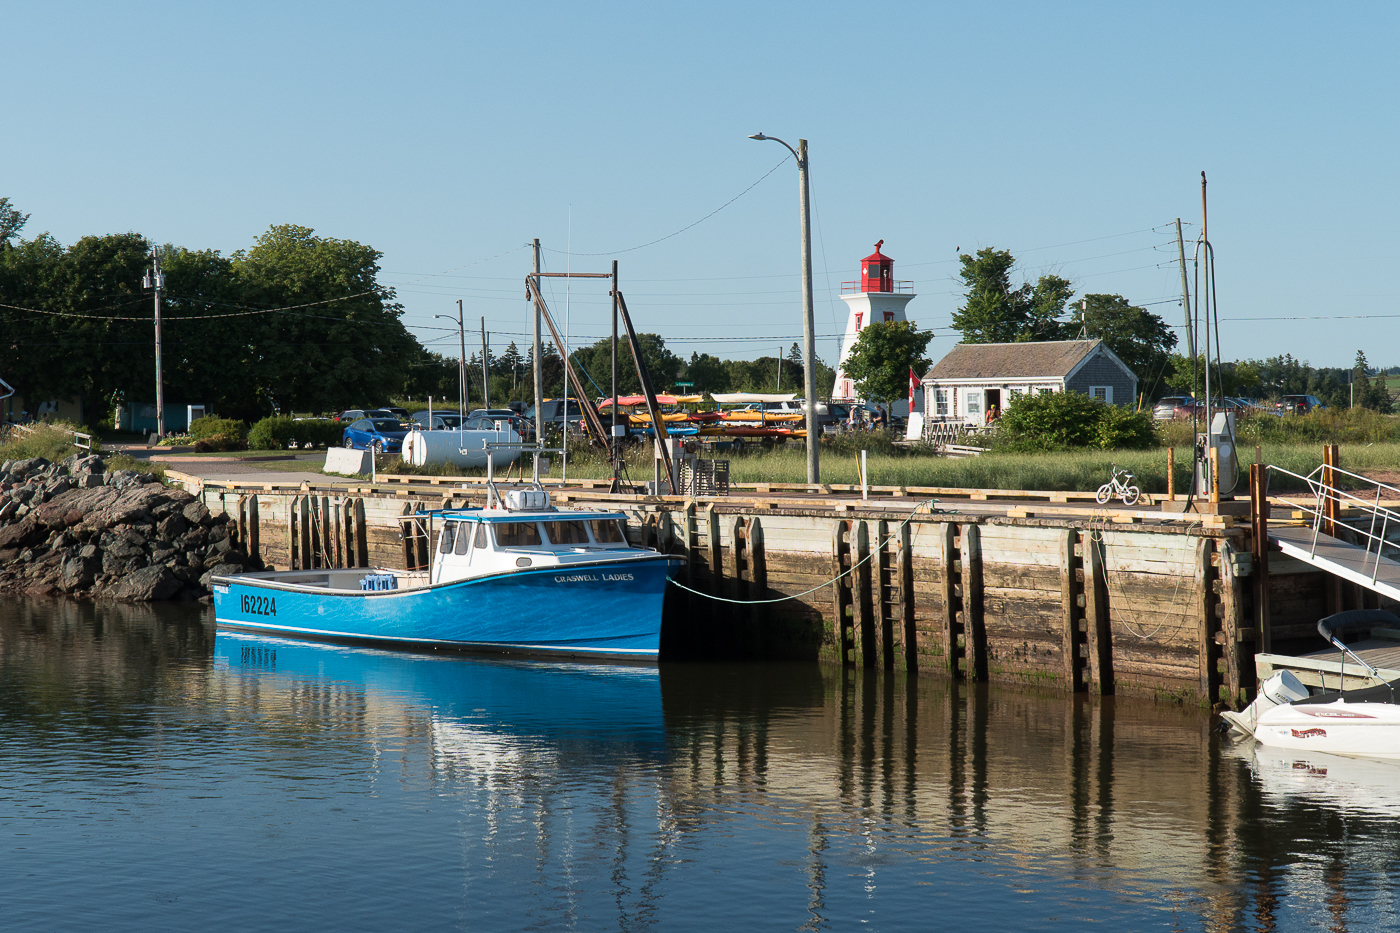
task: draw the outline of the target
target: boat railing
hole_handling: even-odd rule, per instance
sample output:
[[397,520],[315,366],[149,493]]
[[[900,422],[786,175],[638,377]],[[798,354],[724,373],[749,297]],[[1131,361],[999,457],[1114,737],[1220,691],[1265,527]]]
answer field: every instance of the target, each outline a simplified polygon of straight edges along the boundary
[[[1337,467],[1324,464],[1305,476],[1271,465],[1267,467],[1269,473],[1290,477],[1305,484],[1312,496],[1312,502],[1291,500],[1291,504],[1309,518],[1313,533],[1310,555],[1315,557],[1319,538],[1333,522],[1332,532],[1344,527],[1349,534],[1362,540],[1356,544],[1364,548],[1366,560],[1371,565],[1371,582],[1376,582],[1385,548],[1389,547],[1393,553],[1400,550],[1400,544],[1387,540],[1390,524],[1394,522],[1400,531],[1400,509],[1383,505],[1383,501],[1400,504],[1400,488]],[[1352,514],[1344,525],[1339,517],[1342,506],[1349,506]],[[1351,488],[1344,488],[1336,484],[1344,480]],[[1388,500],[1383,500],[1383,494],[1388,494]]]

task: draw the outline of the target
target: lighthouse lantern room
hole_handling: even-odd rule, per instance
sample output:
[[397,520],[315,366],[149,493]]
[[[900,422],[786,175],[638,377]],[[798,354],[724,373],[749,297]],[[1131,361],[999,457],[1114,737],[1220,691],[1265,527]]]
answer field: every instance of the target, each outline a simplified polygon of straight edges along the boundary
[[856,281],[841,283],[841,299],[848,304],[848,321],[842,341],[835,383],[832,394],[833,400],[860,401],[845,371],[845,362],[855,341],[861,330],[873,323],[906,321],[905,307],[915,296],[910,281],[898,282],[893,277],[893,259],[880,252],[884,241],[880,240],[875,245],[875,252],[861,260],[861,278]]

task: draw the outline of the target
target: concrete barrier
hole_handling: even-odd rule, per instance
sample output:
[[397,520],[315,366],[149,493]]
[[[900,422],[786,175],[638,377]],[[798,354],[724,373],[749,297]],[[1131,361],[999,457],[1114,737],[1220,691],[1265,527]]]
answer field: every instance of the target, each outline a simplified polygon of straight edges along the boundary
[[333,473],[345,475],[368,475],[371,471],[371,452],[367,450],[356,450],[341,448],[328,448],[324,470],[329,473]]

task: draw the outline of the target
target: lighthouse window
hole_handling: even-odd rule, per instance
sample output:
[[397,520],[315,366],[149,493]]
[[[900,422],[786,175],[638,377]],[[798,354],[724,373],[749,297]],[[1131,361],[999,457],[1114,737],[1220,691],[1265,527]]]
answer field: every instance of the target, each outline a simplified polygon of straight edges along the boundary
[[878,278],[880,275],[880,268],[878,264],[870,264],[868,271],[868,276],[872,278]]
[[888,323],[894,321],[895,315],[893,311],[884,311],[884,321]]

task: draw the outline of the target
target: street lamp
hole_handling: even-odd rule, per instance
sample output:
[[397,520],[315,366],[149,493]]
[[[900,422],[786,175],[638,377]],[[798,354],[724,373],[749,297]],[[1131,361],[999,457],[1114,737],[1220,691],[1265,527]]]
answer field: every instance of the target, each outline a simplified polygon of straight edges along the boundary
[[441,318],[451,321],[455,320],[458,325],[459,333],[459,417],[465,420],[467,413],[465,379],[465,347],[462,308],[462,301],[458,300],[458,314],[455,319],[449,315],[434,314],[435,319]]
[[818,443],[819,433],[817,425],[815,364],[816,360],[812,287],[812,264],[810,226],[809,160],[806,139],[799,139],[796,149],[780,139],[759,132],[748,137],[760,141],[771,140],[782,144],[795,156],[799,172],[802,282],[804,319],[804,374],[806,402],[807,454],[807,482],[814,485],[819,483]]

